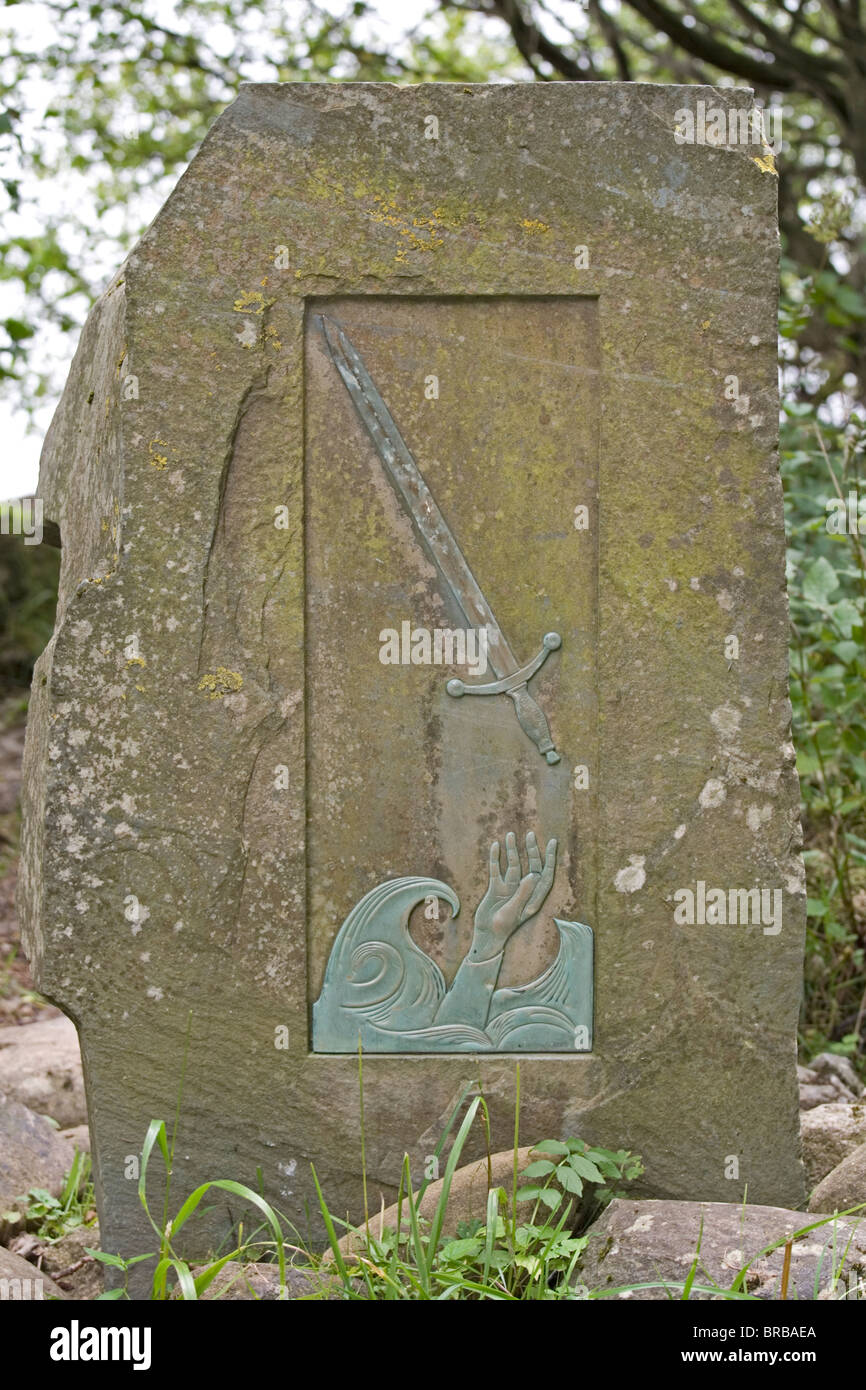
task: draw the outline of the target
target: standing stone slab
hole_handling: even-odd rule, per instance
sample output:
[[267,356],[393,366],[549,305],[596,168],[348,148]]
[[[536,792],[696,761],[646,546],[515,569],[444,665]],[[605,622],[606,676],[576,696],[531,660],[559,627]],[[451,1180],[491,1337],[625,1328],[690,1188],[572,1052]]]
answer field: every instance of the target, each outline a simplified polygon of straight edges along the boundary
[[[419,989],[366,1021],[366,1153],[373,1182],[390,1200],[404,1149],[418,1174],[466,1080],[480,1076],[491,1104],[494,1150],[509,1143],[516,1058],[521,1058],[524,1138],[574,1135],[643,1153],[649,1195],[706,1200],[800,1203],[795,1042],[804,921],[787,673],[783,522],[776,462],[776,184],[761,148],[678,143],[681,113],[699,101],[749,109],[748,92],[610,84],[495,86],[245,86],[91,316],[46,445],[39,491],[62,532],[63,568],[56,632],[36,671],[27,750],[22,915],[39,986],[72,1016],[81,1032],[105,1249],[149,1248],[128,1164],[153,1117],[171,1119],[184,1076],[174,1193],[216,1176],[255,1183],[303,1225],[313,1162],[333,1208],[360,1211],[358,1065],[343,1033],[316,1032],[331,959],[337,991],[320,1015],[345,1020],[352,990],[410,962]],[[452,698],[445,681],[494,682],[455,664],[383,663],[383,632],[457,631],[462,615],[396,490],[324,335],[324,319],[343,334],[384,401],[519,662],[530,663],[552,631],[562,639],[525,688],[548,723],[558,762],[520,725],[512,695]],[[492,965],[472,930],[495,841],[504,859],[509,831],[531,889],[550,841],[555,862],[542,901]],[[575,1028],[574,1044],[528,1031],[492,1036],[493,1014],[552,976],[561,923],[581,927],[584,955],[566,968],[554,1004]],[[711,903],[753,889],[781,892],[782,916],[714,922]],[[450,1022],[427,1051],[406,1043],[421,1003]],[[187,1238],[200,1246],[244,1213],[230,1198]],[[367,896],[398,879],[426,885],[413,902]],[[340,929],[349,919],[360,934],[341,965]],[[368,1043],[390,1029],[389,1051]]]

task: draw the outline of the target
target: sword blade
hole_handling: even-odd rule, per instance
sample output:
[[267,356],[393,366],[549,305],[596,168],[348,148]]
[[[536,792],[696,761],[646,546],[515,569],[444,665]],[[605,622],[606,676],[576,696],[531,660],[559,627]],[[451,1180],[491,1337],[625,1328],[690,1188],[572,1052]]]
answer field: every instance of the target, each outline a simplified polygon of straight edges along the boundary
[[438,569],[445,584],[470,627],[478,629],[486,626],[488,633],[488,662],[499,679],[519,670],[519,664],[438,505],[399,430],[357,351],[338,324],[321,314],[319,319],[330,356],[371,439],[387,476],[412,523],[426,553]]

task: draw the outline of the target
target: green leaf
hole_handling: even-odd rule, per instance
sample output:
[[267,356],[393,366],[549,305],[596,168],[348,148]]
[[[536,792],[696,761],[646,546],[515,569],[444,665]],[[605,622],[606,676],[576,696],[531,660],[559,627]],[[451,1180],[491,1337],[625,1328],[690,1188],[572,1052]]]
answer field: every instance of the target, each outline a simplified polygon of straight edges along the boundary
[[855,604],[850,599],[843,599],[832,606],[832,615],[837,625],[845,638],[850,638],[854,627],[858,626],[862,621],[860,613]]
[[584,1178],[593,1183],[603,1183],[605,1179],[603,1174],[599,1170],[589,1159],[577,1154],[571,1155],[570,1162],[572,1168]]
[[34,336],[35,330],[32,326],[16,318],[6,318],[3,322],[3,326],[13,342],[18,342]]
[[557,1170],[557,1180],[565,1190],[578,1196],[582,1195],[583,1185],[581,1178],[571,1165],[564,1163]]
[[839,582],[835,569],[825,557],[821,556],[811,564],[805,575],[803,582],[803,594],[807,601],[818,607],[826,607],[829,597],[839,586]]
[[565,1142],[550,1140],[546,1140],[534,1145],[533,1146],[533,1152],[550,1153],[564,1156],[569,1153],[569,1146]]
[[534,1201],[540,1198],[543,1189],[537,1186],[519,1188],[516,1194],[516,1201]]
[[452,1261],[464,1260],[470,1257],[474,1258],[480,1254],[484,1243],[478,1239],[457,1239],[449,1242],[440,1249],[440,1257],[445,1260]]
[[540,1190],[538,1195],[540,1200],[552,1210],[555,1210],[561,1203],[562,1199],[561,1194],[554,1189],[548,1188]]
[[539,1160],[532,1163],[520,1173],[522,1178],[535,1178],[547,1176],[557,1171],[556,1165],[548,1160]]
[[98,1250],[85,1247],[85,1252],[94,1259],[99,1262],[109,1266],[126,1269],[126,1261],[121,1257]]
[[[833,645],[832,649],[837,658],[846,665],[851,665],[857,661],[861,654],[861,649],[858,643],[848,640],[843,640]],[[835,614],[838,616],[838,607]]]

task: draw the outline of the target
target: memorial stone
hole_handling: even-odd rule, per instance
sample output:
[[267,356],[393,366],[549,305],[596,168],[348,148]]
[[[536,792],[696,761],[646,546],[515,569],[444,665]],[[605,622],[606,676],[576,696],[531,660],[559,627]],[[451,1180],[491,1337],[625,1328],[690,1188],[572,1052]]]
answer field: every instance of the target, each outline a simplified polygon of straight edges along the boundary
[[[173,1192],[222,1176],[257,1186],[303,1228],[316,1205],[311,1163],[334,1210],[361,1215],[359,1043],[364,1052],[364,1130],[372,1201],[393,1200],[404,1150],[418,1179],[466,1082],[480,1080],[490,1105],[494,1151],[511,1142],[516,1062],[521,1062],[522,1142],[574,1136],[643,1155],[647,1196],[795,1206],[803,1199],[794,1047],[805,927],[797,784],[789,725],[783,516],[776,456],[776,179],[767,149],[741,140],[745,118],[690,140],[697,103],[747,118],[749,91],[633,84],[248,85],[218,121],[167,203],[92,312],[44,450],[39,494],[63,544],[56,631],[35,672],[26,757],[22,913],[38,985],[80,1029],[104,1249],[131,1255],[152,1243],[132,1178],[148,1122],[180,1114]],[[186,1241],[203,1246],[246,1216],[242,1203],[223,1192]]]

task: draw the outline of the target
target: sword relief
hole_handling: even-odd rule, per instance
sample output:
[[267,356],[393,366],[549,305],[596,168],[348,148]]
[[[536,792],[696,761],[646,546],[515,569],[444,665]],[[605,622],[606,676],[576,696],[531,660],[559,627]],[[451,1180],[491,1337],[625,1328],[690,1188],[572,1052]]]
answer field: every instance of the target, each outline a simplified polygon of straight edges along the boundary
[[410,451],[358,353],[340,326],[332,319],[322,315],[316,316],[329,354],[370,437],[383,468],[428,555],[438,569],[444,583],[470,627],[488,630],[488,658],[497,680],[483,685],[468,685],[460,679],[449,680],[445,688],[450,696],[507,694],[512,701],[521,727],[550,766],[560,762],[545,715],[529,691],[528,682],[563,641],[555,631],[545,634],[540,652],[528,663],[521,667],[510,647],[457,542],[428,487]]

